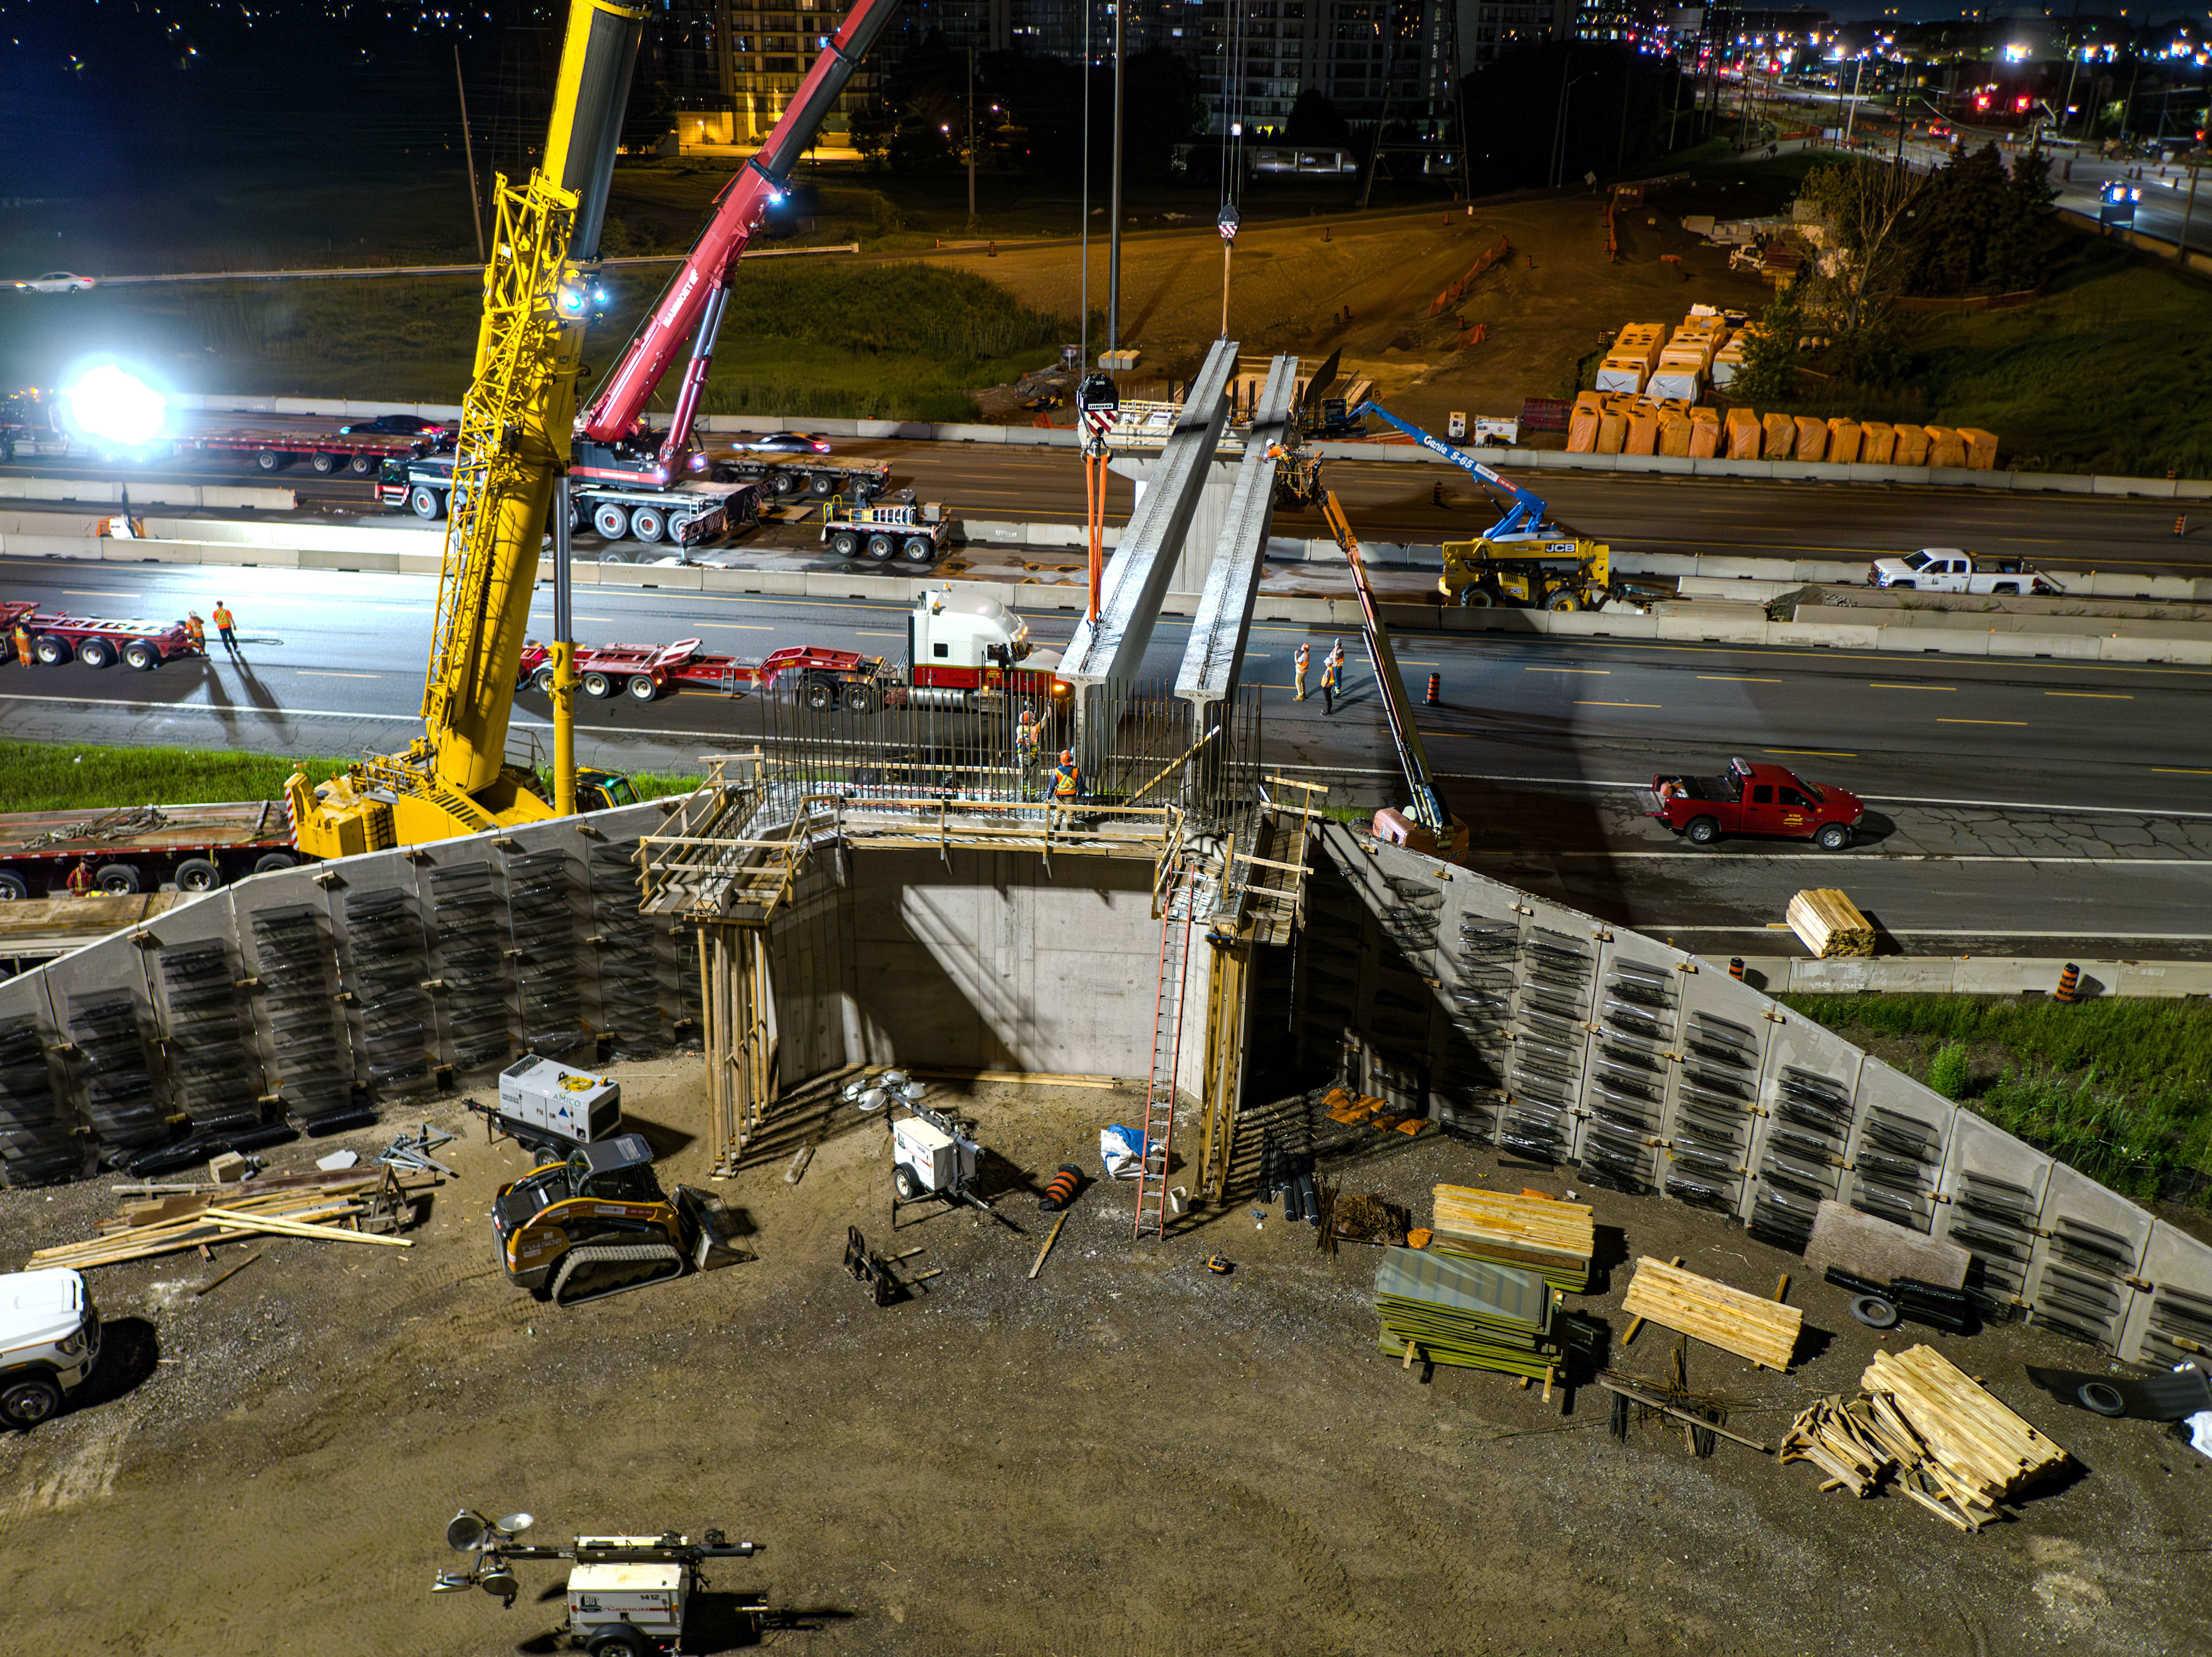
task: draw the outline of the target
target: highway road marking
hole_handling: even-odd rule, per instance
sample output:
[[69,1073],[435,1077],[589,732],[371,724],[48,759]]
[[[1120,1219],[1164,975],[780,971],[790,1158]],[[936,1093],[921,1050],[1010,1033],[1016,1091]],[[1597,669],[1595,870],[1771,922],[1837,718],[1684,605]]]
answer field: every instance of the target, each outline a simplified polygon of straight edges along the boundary
[[1936,722],[1956,723],[1975,725],[2026,727],[2030,722],[2020,721],[1976,719],[1938,716]]
[[1630,708],[1659,709],[1663,705],[1627,702],[1578,700],[1572,705],[1583,706],[1604,706]]
[[772,631],[779,630],[765,624],[724,624],[697,622],[691,624],[708,629],[720,631]]
[[143,596],[143,593],[110,589],[60,589],[62,595],[69,596],[123,597],[138,598]]
[[2152,771],[2157,774],[2212,775],[2212,770],[2179,768],[2153,767]]
[[1704,681],[1780,684],[1786,682],[1781,679],[1731,675],[1697,674],[1697,678]]
[[2124,693],[2102,693],[2060,691],[2047,691],[2042,693],[2049,697],[2100,699],[2133,699],[2132,695]]
[[1955,691],[1959,687],[1954,685],[1874,682],[1869,684],[1869,688],[1883,688],[1914,691]]
[[1789,749],[1767,749],[1763,752],[1775,754],[1795,755],[1811,757],[1859,757],[1856,752],[1847,751],[1826,751]]
[[1529,666],[1524,667],[1524,671],[1533,673],[1550,673],[1603,676],[1609,674],[1611,670],[1571,667]]
[[371,679],[385,677],[381,673],[332,670],[294,669],[295,673],[302,676],[342,677],[361,679]]
[[853,636],[861,637],[891,638],[895,639],[907,637],[904,632],[877,631],[854,630]]

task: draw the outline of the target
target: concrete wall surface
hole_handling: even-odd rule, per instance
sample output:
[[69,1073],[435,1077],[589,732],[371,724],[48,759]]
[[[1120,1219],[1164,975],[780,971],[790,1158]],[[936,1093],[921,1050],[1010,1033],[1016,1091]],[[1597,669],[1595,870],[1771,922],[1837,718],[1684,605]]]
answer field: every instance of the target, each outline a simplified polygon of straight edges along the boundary
[[[2135,1361],[2169,1364],[2183,1355],[2169,1339],[2212,1295],[2212,1250],[1704,961],[1639,935],[1333,824],[1323,828],[1298,1000],[1310,1057],[1331,1056],[1349,1039],[1370,1075],[1410,1079],[1430,1118],[1522,1156],[1575,1163],[1592,1182],[1666,1195],[1725,1214],[1771,1243],[1801,1246],[1823,1197],[1960,1246],[1974,1257],[1973,1284],[2031,1318]],[[1956,988],[2000,988],[2039,964],[1946,963]],[[2105,983],[2185,981],[2174,963],[2085,963]]]

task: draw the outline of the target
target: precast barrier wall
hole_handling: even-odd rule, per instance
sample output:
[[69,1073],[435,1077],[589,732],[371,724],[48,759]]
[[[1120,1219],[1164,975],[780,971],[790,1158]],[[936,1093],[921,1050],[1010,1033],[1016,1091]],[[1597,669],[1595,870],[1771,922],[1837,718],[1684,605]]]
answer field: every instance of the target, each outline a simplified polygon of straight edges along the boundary
[[293,1128],[312,1134],[369,1121],[378,1107],[496,1069],[526,1050],[590,1066],[606,1043],[622,1054],[648,1051],[696,1024],[696,953],[685,932],[639,915],[635,848],[665,815],[655,802],[399,851],[385,851],[250,878],[0,984],[0,1176],[16,1185],[76,1176],[203,1133],[250,1143]]
[[1294,1019],[1308,1060],[1343,1057],[1363,1090],[1516,1155],[1577,1165],[1593,1184],[1668,1196],[1727,1216],[1778,1246],[1801,1247],[1824,1197],[1966,1249],[1973,1260],[1969,1284],[2045,1325],[2134,1361],[2171,1365],[2185,1355],[2172,1337],[2212,1342],[2212,1249],[1708,964],[1650,938],[1330,824],[1310,887]]

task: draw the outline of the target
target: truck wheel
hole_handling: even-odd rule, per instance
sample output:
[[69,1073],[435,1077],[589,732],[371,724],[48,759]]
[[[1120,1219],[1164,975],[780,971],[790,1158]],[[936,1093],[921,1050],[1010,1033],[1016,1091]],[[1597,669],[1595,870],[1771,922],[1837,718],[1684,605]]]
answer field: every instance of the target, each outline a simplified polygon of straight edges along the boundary
[[1721,833],[1717,819],[1710,817],[1699,817],[1689,822],[1685,832],[1686,838],[1694,844],[1707,845],[1716,843]]
[[835,706],[837,699],[835,686],[828,681],[817,679],[811,681],[804,687],[803,698],[807,707],[814,711],[825,711]]
[[818,472],[810,475],[809,486],[811,493],[817,497],[827,497],[836,493],[838,480],[835,473],[824,472]]
[[125,648],[123,655],[125,661],[131,668],[141,671],[151,671],[159,666],[161,656],[157,648],[145,641],[135,641]]
[[2005,595],[2018,596],[2021,590],[2018,583],[2007,583],[1995,586],[1992,589],[1993,595]]
[[426,486],[417,485],[410,490],[409,505],[415,516],[425,521],[434,521],[442,515],[445,503],[438,492]]
[[1822,826],[1814,836],[1816,844],[1824,850],[1838,851],[1849,846],[1852,838],[1851,832],[1848,825],[1839,823],[1831,823]]
[[666,521],[664,515],[657,509],[641,506],[629,514],[629,525],[631,536],[641,542],[653,544],[662,541],[666,533]]
[[920,1197],[922,1191],[919,1179],[912,1169],[905,1164],[899,1164],[894,1167],[893,1179],[895,1191],[902,1201],[912,1201]]
[[70,660],[73,654],[71,648],[64,639],[46,634],[34,639],[32,652],[40,664],[49,666],[58,666]]
[[96,874],[95,883],[102,892],[110,895],[127,895],[137,893],[142,890],[141,876],[136,865],[125,862],[114,862],[103,865]]
[[257,860],[254,866],[255,874],[267,874],[283,871],[297,866],[300,860],[295,854],[281,851],[274,851],[265,854]]
[[57,1382],[48,1375],[35,1373],[18,1375],[9,1380],[0,1389],[0,1416],[11,1426],[25,1431],[46,1419],[59,1409],[63,1395]]
[[603,699],[613,694],[615,687],[610,675],[595,670],[581,675],[580,686],[586,695]]
[[901,550],[906,562],[925,565],[934,561],[937,551],[935,545],[929,538],[923,536],[915,536],[905,539]]
[[1562,589],[1551,594],[1544,601],[1544,609],[1557,612],[1571,612],[1579,611],[1583,606],[1580,600],[1573,592]]
[[885,534],[874,534],[868,539],[866,550],[869,559],[878,562],[887,561],[892,557],[896,550],[896,544],[892,537]]
[[82,641],[76,648],[76,655],[78,661],[88,667],[102,669],[112,664],[116,658],[113,648],[105,641],[98,638],[88,638]]
[[1461,607],[1487,609],[1495,606],[1495,595],[1488,589],[1478,585],[1464,588],[1460,594]]
[[628,694],[635,700],[649,703],[656,699],[660,692],[660,687],[649,674],[638,674],[631,677],[627,686]]
[[779,471],[770,475],[769,485],[775,493],[781,496],[787,496],[798,491],[803,483],[800,476],[791,472]]
[[312,456],[310,464],[313,471],[319,475],[328,475],[337,471],[342,463],[341,457],[325,452],[319,451]]
[[623,539],[628,533],[629,522],[628,514],[620,505],[611,503],[605,503],[593,509],[592,521],[593,528],[605,539],[613,540]]
[[0,870],[0,902],[24,901],[30,897],[30,889],[27,882],[20,875],[9,870]]
[[349,457],[346,463],[346,470],[354,476],[363,477],[373,475],[378,469],[379,464],[377,457],[369,454],[357,454]]
[[586,1648],[588,1657],[650,1657],[651,1648],[642,1633],[629,1628],[620,1628],[607,1630],[593,1637]]
[[861,544],[860,537],[851,531],[839,531],[831,537],[830,545],[833,551],[839,556],[848,557],[857,555],[860,551]]
[[288,462],[289,457],[276,451],[265,449],[258,453],[255,458],[255,465],[263,472],[271,472],[283,469]]
[[868,687],[859,684],[848,684],[844,687],[842,701],[844,710],[849,715],[859,716],[871,712],[874,704],[874,698]]
[[206,892],[216,889],[222,884],[220,870],[215,862],[208,859],[194,857],[184,860],[177,865],[174,874],[175,885],[180,892]]
[[540,666],[532,673],[531,682],[532,688],[543,694],[549,694],[553,691],[555,681],[555,669],[550,662]]

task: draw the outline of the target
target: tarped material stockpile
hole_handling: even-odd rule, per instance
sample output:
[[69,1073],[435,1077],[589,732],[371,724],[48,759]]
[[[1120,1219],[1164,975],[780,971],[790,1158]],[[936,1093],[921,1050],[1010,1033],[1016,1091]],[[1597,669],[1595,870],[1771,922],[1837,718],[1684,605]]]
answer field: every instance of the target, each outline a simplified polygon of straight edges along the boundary
[[1538,1377],[1559,1362],[1561,1348],[1552,1331],[1553,1292],[1535,1272],[1395,1247],[1387,1250],[1375,1277],[1374,1302],[1381,1319],[1380,1349],[1401,1357],[1411,1341],[1414,1356],[1426,1362]]

